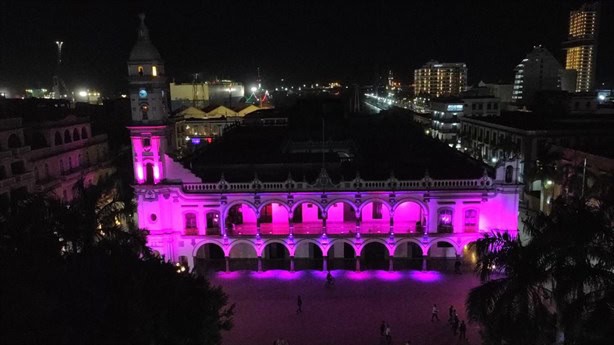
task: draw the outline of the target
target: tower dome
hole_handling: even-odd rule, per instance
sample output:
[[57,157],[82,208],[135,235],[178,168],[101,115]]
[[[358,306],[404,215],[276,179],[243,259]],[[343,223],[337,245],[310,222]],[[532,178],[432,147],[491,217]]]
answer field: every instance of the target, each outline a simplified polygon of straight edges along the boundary
[[155,46],[151,42],[148,30],[144,22],[145,14],[140,13],[139,17],[141,21],[138,31],[138,36],[137,41],[130,53],[129,57],[129,61],[162,61],[161,56]]

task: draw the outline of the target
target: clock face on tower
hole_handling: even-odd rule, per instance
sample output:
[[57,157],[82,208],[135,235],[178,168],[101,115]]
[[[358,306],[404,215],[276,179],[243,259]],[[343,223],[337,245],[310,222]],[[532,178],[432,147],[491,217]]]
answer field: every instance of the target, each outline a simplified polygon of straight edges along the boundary
[[140,99],[141,98],[146,98],[148,95],[147,91],[144,89],[140,89],[138,94],[139,94]]

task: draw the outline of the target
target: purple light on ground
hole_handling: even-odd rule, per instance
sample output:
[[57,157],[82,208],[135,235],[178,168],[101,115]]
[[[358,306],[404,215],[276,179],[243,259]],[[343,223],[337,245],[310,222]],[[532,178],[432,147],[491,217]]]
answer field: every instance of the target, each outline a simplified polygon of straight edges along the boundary
[[409,277],[413,280],[420,282],[429,283],[440,281],[442,277],[440,273],[435,271],[412,271],[409,273]]
[[350,280],[359,281],[367,280],[371,278],[371,276],[370,272],[366,271],[358,272],[352,271],[348,271],[345,276]]
[[228,280],[235,280],[241,277],[241,274],[237,271],[233,271],[235,272],[218,272],[216,276],[221,279]]
[[375,272],[375,278],[379,280],[386,281],[397,281],[403,279],[403,273],[395,271],[391,272],[387,271],[379,271],[379,270]]
[[288,280],[296,280],[302,278],[303,274],[302,271],[292,272],[284,270],[270,270],[262,272],[250,272],[250,277],[257,279],[267,279]]
[[191,140],[192,144],[196,145],[200,144],[201,140],[200,138],[192,138]]

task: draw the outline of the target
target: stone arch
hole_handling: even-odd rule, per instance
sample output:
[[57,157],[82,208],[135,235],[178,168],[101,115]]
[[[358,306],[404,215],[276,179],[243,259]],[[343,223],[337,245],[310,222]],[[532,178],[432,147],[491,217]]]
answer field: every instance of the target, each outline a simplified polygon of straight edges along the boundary
[[64,132],[64,143],[68,143],[72,142],[72,138],[69,130],[67,128]]
[[[389,232],[390,228],[390,214],[391,210],[390,205],[386,200],[376,197],[366,199],[362,202],[359,208],[360,212],[360,232],[367,234],[371,233],[374,234],[384,234]],[[381,208],[375,208],[376,202],[381,204]]]
[[335,244],[339,243],[343,243],[347,244],[352,247],[354,251],[355,257],[358,252],[357,246],[354,242],[349,239],[345,238],[340,238],[330,241],[329,245],[323,253],[327,255],[329,254],[330,249],[332,249]]
[[[228,233],[233,236],[240,235],[256,235],[257,231],[258,213],[257,207],[250,202],[245,200],[237,200],[228,204],[224,211],[224,216],[225,228]],[[244,210],[243,205],[247,207]]]
[[289,235],[290,221],[289,223],[290,209],[282,200],[276,199],[267,200],[260,205],[258,209],[258,220],[260,224],[260,230],[262,234],[279,235]]
[[[305,235],[321,234],[323,225],[323,217],[325,213],[325,209],[319,202],[312,199],[304,199],[296,202],[292,207],[292,218],[294,226],[294,234]],[[310,203],[313,207],[309,207]]]
[[307,203],[314,204],[323,212],[325,212],[326,211],[324,207],[321,205],[319,201],[312,199],[301,199],[303,200],[299,200],[294,203],[291,208],[292,213],[294,213],[294,212],[298,206],[304,203]]
[[62,137],[59,131],[56,131],[55,133],[55,137],[54,142],[55,146],[61,145],[63,144]]
[[375,239],[370,239],[364,242],[359,248],[358,256],[360,257],[361,265],[366,269],[384,270],[388,267],[389,259],[391,256],[391,246],[383,240],[373,238]]
[[217,242],[211,241],[206,242],[202,242],[194,248],[192,260],[193,260],[194,270],[200,274],[206,274],[207,271],[223,271],[226,269],[225,264],[225,258],[226,256],[224,250],[223,245]]
[[235,200],[233,201],[228,203],[224,209],[223,211],[224,217],[225,219],[228,215],[228,211],[234,206],[240,204],[245,204],[251,207],[254,212],[258,214],[258,207],[253,204],[252,202],[245,200]]
[[242,244],[246,245],[254,250],[255,257],[256,256],[258,256],[258,250],[254,243],[248,240],[239,239],[234,241],[228,245],[224,247],[225,251],[224,252],[227,257],[231,256],[232,249]]
[[80,140],[80,136],[79,132],[77,128],[74,128],[73,131],[73,141],[77,141]]
[[322,245],[317,239],[299,239],[293,247],[294,253],[290,253],[294,257],[295,267],[296,270],[301,270],[305,269],[318,270],[322,269],[324,264],[323,262],[326,258],[324,255],[324,249]]
[[397,249],[402,245],[409,243],[411,243],[415,244],[422,250],[422,254],[424,255],[428,253],[428,249],[429,249],[428,245],[425,246],[425,245],[421,243],[418,239],[410,238],[409,239],[405,238],[400,240],[396,242],[393,249],[393,253],[396,253]]
[[379,243],[383,245],[387,250],[389,255],[394,255],[394,247],[388,244],[385,240],[378,238],[371,238],[366,240],[359,246],[357,246],[357,257],[358,255],[359,257],[362,252],[362,251],[368,244],[373,243]]
[[88,134],[86,128],[87,127],[82,127],[81,132],[81,139],[86,139],[88,138]]
[[8,147],[9,149],[22,147],[21,146],[21,141],[18,135],[14,133],[12,133],[8,138]]
[[194,246],[192,251],[192,255],[194,258],[197,254],[197,253],[200,248],[201,247],[207,244],[212,244],[216,245],[221,248],[224,253],[225,256],[229,256],[227,254],[227,246],[225,246],[221,240],[211,239],[203,239],[205,240],[198,241]]
[[429,214],[429,208],[427,204],[424,201],[414,197],[403,197],[405,198],[398,199],[392,206],[392,212],[395,212],[398,207],[402,204],[406,202],[412,202],[418,204],[427,215]]
[[316,245],[321,250],[323,255],[324,255],[325,251],[325,249],[319,241],[315,239],[305,238],[306,239],[301,239],[295,242],[295,244],[291,252],[291,255],[294,256],[298,247],[304,244],[308,244],[310,243]]
[[259,256],[262,260],[262,266],[263,270],[276,269],[291,269],[290,258],[292,253],[289,245],[283,241],[275,239],[265,241],[258,249],[259,251]]
[[[428,217],[428,211],[426,205],[421,201],[411,198],[404,198],[395,203],[392,208],[391,216],[393,219],[393,230],[395,234],[420,233],[424,231]],[[416,215],[416,210],[411,210],[412,205],[416,205],[418,208]]]
[[290,206],[288,206],[286,202],[280,199],[268,199],[266,200],[261,202],[261,204],[257,207],[257,211],[259,212],[267,205],[272,203],[276,203],[284,207],[289,214],[292,210]]
[[364,199],[358,207],[358,211],[362,213],[363,208],[369,204],[369,203],[376,202],[380,202],[385,205],[388,209],[389,213],[392,209],[390,203],[386,200],[382,198],[378,197],[371,197]]
[[331,201],[326,207],[327,223],[327,233],[335,235],[351,235],[356,231],[357,217],[356,213],[358,209],[354,203],[351,200],[339,198]]
[[454,250],[455,254],[459,254],[460,250],[459,246],[456,242],[451,239],[447,238],[435,238],[429,242],[428,247],[426,247],[427,251],[425,252],[429,253],[437,244],[437,243],[442,242],[450,244],[451,246]]
[[356,205],[353,200],[345,198],[335,198],[337,199],[329,200],[328,204],[325,208],[325,211],[329,212],[328,211],[334,204],[338,203],[343,202],[347,204],[352,207],[355,211],[356,212],[358,212],[359,208]]
[[286,242],[280,239],[269,239],[265,241],[264,241],[260,247],[256,249],[258,256],[262,256],[262,254],[267,246],[271,244],[276,243],[280,244],[285,247],[288,252],[289,255],[294,253],[294,252]]

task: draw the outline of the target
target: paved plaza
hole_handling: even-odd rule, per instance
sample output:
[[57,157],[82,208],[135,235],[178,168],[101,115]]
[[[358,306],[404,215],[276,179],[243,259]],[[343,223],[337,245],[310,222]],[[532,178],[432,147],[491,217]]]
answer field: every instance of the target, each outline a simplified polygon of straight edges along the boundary
[[[461,275],[431,271],[404,271],[400,272],[370,271],[357,273],[350,271],[332,271],[336,281],[334,287],[325,287],[325,273],[317,271],[299,271],[294,273],[274,270],[261,273],[245,271],[226,273],[217,273],[209,278],[214,285],[221,285],[230,298],[230,303],[236,303],[233,330],[223,333],[223,344],[230,345],[272,344],[277,337],[286,339],[289,345],[371,345],[386,344],[380,335],[380,325],[384,320],[390,324],[392,344],[403,345],[409,339],[412,345],[479,344],[478,325],[467,324],[467,342],[460,342],[447,322],[449,306],[453,305],[457,308],[460,320],[466,320],[464,304],[468,291],[479,284],[479,280],[471,273]],[[431,309],[433,302],[439,306],[440,322],[431,322]],[[297,295],[301,295],[303,303],[301,314],[297,314]]]

